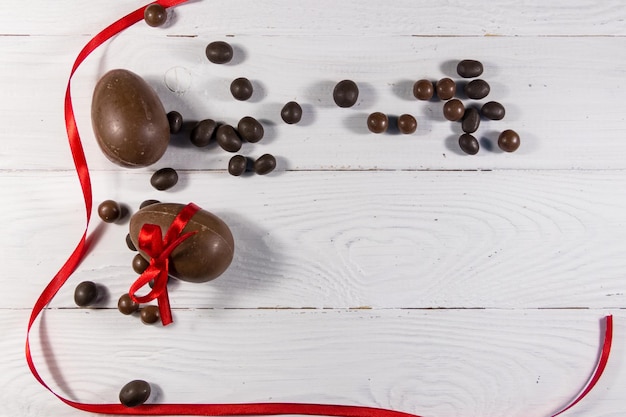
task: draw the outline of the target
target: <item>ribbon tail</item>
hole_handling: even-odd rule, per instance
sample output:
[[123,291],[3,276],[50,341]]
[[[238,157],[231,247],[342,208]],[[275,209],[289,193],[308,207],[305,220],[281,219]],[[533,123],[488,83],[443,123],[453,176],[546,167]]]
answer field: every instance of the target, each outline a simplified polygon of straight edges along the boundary
[[[173,322],[171,310],[167,288],[165,287],[164,291],[159,295],[157,299],[161,321],[163,326],[167,326]],[[164,278],[167,280],[167,277]]]

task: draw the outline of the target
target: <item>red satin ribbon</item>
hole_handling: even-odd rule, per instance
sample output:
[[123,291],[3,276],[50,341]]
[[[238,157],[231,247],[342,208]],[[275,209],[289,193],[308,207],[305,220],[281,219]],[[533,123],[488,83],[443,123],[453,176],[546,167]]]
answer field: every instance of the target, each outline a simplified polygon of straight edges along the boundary
[[[31,329],[37,318],[75,270],[84,257],[89,245],[87,235],[92,209],[92,193],[89,172],[76,123],[71,100],[70,87],[71,80],[76,70],[90,53],[113,36],[139,21],[143,19],[144,6],[113,23],[95,36],[80,52],[72,68],[67,86],[65,98],[65,119],[70,148],[83,193],[86,212],[86,225],[82,237],[68,259],[45,288],[34,305],[28,324],[25,347],[25,354],[27,363],[36,380],[60,400],[70,406],[88,412],[118,415],[205,415],[224,416],[247,415],[283,415],[287,414],[320,415],[343,417],[418,417],[418,416],[398,411],[361,406],[296,403],[203,404],[145,404],[131,409],[119,404],[89,404],[72,401],[56,393],[49,387],[38,373],[32,358],[29,338]],[[607,316],[604,340],[601,353],[595,369],[582,391],[566,406],[550,417],[555,417],[569,409],[583,399],[593,388],[599,380],[608,362],[612,339],[612,316]],[[157,2],[167,8],[183,3],[188,0],[161,0]],[[121,381],[120,386],[125,382]]]
[[[131,286],[129,290],[129,295],[136,303],[146,303],[152,300],[157,299],[162,324],[164,326],[173,323],[167,289],[169,265],[169,256],[178,245],[197,232],[189,232],[181,235],[182,231],[194,214],[201,209],[196,205],[190,202],[178,214],[166,232],[166,236],[163,240],[160,226],[152,224],[143,224],[138,237],[138,245],[140,249],[151,257],[149,266]],[[153,280],[152,290],[144,296],[137,296],[135,292]]]

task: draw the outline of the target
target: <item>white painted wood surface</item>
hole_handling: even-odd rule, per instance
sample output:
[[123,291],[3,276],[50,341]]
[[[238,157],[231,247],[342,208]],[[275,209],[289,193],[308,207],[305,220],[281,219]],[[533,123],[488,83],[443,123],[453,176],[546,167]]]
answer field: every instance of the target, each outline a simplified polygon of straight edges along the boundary
[[[232,227],[237,251],[232,267],[219,280],[203,285],[176,283],[170,290],[176,323],[168,328],[143,326],[136,317],[124,317],[115,310],[116,299],[134,279],[124,239],[128,223],[101,225],[96,215],[92,224],[95,246],[31,333],[37,363],[45,378],[58,392],[81,401],[113,402],[125,381],[140,377],[154,383],[161,402],[296,401],[380,406],[432,417],[473,416],[548,416],[574,396],[591,372],[598,353],[602,316],[616,315],[614,353],[599,386],[566,416],[622,417],[626,412],[626,370],[622,359],[626,350],[626,220],[626,151],[623,94],[626,88],[626,7],[621,0],[558,2],[430,2],[396,1],[384,7],[373,1],[266,2],[203,0],[177,7],[167,28],[153,29],[139,23],[97,50],[77,73],[72,86],[78,121],[92,175],[95,203],[113,197],[134,211],[144,198],[195,203],[221,216]],[[104,26],[143,4],[136,1],[27,1],[4,7],[0,19],[0,122],[1,255],[0,338],[0,416],[85,416],[61,403],[32,379],[23,358],[26,323],[35,299],[75,246],[84,228],[84,210],[64,131],[62,97],[73,60],[84,44]],[[225,171],[229,155],[215,147],[199,150],[185,144],[181,136],[155,167],[129,171],[110,164],[96,147],[89,119],[91,92],[98,77],[114,67],[126,67],[144,76],[157,90],[167,109],[178,109],[189,120],[211,117],[231,123],[248,114],[264,119],[267,136],[260,144],[245,144],[242,153],[255,157],[267,152],[278,156],[278,170],[266,177],[231,178]],[[455,77],[454,63],[463,57],[483,60],[492,98],[507,106],[506,120],[482,124],[482,151],[473,157],[460,154],[455,144],[460,128],[442,119],[440,102],[423,103],[411,98],[411,83],[420,78]],[[415,114],[420,126],[414,136],[367,134],[363,119],[372,111]],[[71,298],[75,284],[88,278],[106,287],[108,295],[94,310],[76,309]],[[338,109],[330,99],[333,83],[348,77],[361,85],[360,101],[353,109]],[[203,58],[205,44],[221,38],[233,44],[238,56],[233,64],[216,67]],[[181,182],[171,191],[157,192],[148,185],[151,172],[166,165],[180,170]],[[504,128],[517,129],[523,145],[514,155],[487,148]],[[229,81],[247,75],[257,88],[251,102],[236,102],[227,94]],[[306,113],[302,124],[288,127],[279,119],[279,108],[288,100],[301,101]]]

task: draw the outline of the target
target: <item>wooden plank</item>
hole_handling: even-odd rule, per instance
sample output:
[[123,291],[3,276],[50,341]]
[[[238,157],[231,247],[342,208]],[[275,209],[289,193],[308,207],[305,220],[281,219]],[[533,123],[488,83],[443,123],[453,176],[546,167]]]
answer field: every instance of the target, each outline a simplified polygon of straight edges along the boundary
[[[349,0],[338,3],[331,0],[321,0],[314,3],[295,3],[284,0],[273,0],[260,3],[241,0],[213,0],[192,2],[175,9],[173,24],[167,29],[159,29],[157,33],[195,35],[235,34],[283,36],[297,34],[375,35],[392,34],[440,36],[483,36],[487,35],[516,36],[554,35],[561,36],[622,36],[626,34],[623,23],[626,13],[626,9],[620,0],[597,2],[590,0],[580,0],[572,2],[524,3],[508,0],[467,4],[456,2],[447,3],[400,0],[383,8],[378,3]],[[24,4],[16,4],[6,10],[0,18],[1,34],[46,35],[91,34],[129,12],[145,4],[145,1],[117,0],[114,7],[104,0],[95,0],[88,3],[75,0],[56,1],[53,8],[43,0],[34,0]],[[138,33],[151,33],[157,31],[144,25],[138,25]]]
[[[85,402],[116,402],[119,388],[130,379],[142,378],[156,385],[160,402],[249,402],[253,401],[342,403],[391,408],[427,416],[549,416],[576,395],[592,372],[600,346],[600,321],[608,310],[528,311],[489,310],[479,311],[353,310],[191,310],[176,310],[176,323],[167,328],[142,325],[137,317],[126,317],[113,310],[48,310],[31,334],[35,361],[44,379],[59,393]],[[28,417],[44,414],[78,416],[36,383],[23,363],[23,341],[27,311],[2,309],[0,315],[3,378],[0,382],[0,414]],[[597,387],[570,415],[609,417],[626,413],[623,393],[626,388],[626,371],[622,365],[626,314],[615,310],[615,341],[609,367]]]
[[[295,172],[236,178],[224,172],[181,172],[180,184],[169,192],[157,192],[149,186],[149,171],[123,173],[96,172],[93,177],[95,206],[105,199],[116,199],[134,211],[145,198],[184,203],[192,201],[222,217],[232,229],[236,242],[236,256],[229,270],[215,281],[201,285],[177,282],[172,289],[172,302],[179,307],[394,307],[437,308],[441,307],[498,308],[625,307],[626,251],[624,214],[626,200],[617,197],[626,187],[626,172],[620,171],[367,172]],[[5,271],[0,277],[0,284],[14,288],[16,294],[4,302],[5,307],[30,307],[43,286],[70,253],[79,237],[84,223],[78,186],[73,173],[26,171],[2,175],[0,182],[10,204],[1,206],[3,225],[2,242]],[[92,251],[52,305],[73,307],[72,290],[79,281],[91,279],[109,288],[110,299],[103,304],[111,308],[136,277],[129,266],[134,255],[124,244],[127,226],[102,224],[95,213],[93,227],[99,230]]]

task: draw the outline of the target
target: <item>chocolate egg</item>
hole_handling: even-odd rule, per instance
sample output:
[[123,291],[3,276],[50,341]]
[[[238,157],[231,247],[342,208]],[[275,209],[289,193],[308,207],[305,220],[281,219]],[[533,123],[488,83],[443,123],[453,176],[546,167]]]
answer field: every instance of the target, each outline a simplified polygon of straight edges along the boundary
[[[170,264],[169,275],[184,281],[199,283],[211,280],[222,274],[228,267],[233,259],[234,251],[234,242],[232,234],[227,225],[215,215],[204,210],[199,210],[191,219],[181,233],[196,231],[197,233],[188,238],[175,248],[170,256]],[[184,204],[164,203],[158,203],[145,207],[134,214],[130,221],[130,234],[134,244],[139,248],[138,239],[140,231],[144,224],[154,224],[160,226],[163,237],[177,215],[183,208]],[[140,253],[148,260],[149,256],[140,249]]]
[[91,112],[92,124],[95,136],[100,147],[107,158],[113,162],[124,167],[146,167],[156,162],[164,155],[170,139],[170,131],[169,122],[164,108],[155,91],[139,76],[127,70],[121,69],[116,69],[108,72],[98,81],[93,94]]

